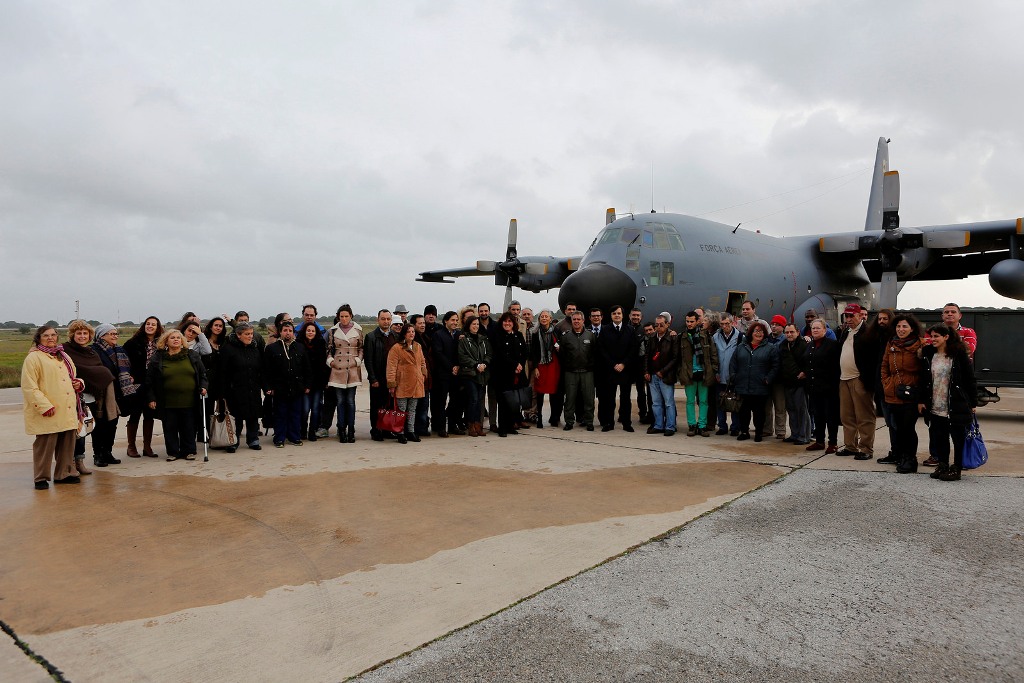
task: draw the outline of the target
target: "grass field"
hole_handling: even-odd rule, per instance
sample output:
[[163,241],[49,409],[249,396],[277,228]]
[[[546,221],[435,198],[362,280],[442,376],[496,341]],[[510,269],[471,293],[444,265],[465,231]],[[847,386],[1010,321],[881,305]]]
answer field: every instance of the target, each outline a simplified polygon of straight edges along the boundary
[[31,345],[32,334],[19,334],[16,330],[0,330],[0,388],[20,387],[21,367],[24,359],[28,352]]

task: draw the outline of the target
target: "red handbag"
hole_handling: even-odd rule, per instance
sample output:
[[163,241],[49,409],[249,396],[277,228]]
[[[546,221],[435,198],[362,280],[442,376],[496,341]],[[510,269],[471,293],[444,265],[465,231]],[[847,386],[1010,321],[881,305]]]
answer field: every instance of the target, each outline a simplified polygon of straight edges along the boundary
[[399,410],[397,406],[397,401],[393,400],[391,406],[378,409],[376,423],[376,427],[379,431],[399,433],[404,432],[407,414],[406,411]]

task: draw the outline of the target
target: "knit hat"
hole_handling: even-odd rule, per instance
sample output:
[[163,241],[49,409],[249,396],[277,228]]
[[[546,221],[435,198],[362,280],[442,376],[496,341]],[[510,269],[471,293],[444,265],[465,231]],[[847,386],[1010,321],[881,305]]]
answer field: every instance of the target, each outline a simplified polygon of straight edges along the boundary
[[784,316],[780,315],[775,315],[771,320],[771,324],[776,324],[784,326],[787,324],[787,320]]
[[112,331],[116,331],[116,329],[113,325],[106,323],[102,323],[96,327],[95,332],[95,336],[97,339],[102,337],[108,333]]

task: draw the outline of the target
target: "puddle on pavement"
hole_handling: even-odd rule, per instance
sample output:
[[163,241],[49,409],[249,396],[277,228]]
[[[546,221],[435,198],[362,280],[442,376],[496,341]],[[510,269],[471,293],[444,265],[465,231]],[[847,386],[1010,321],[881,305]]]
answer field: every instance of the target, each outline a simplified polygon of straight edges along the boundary
[[599,521],[606,518],[672,512],[717,496],[750,490],[781,475],[777,469],[748,463],[720,462],[638,466],[579,473],[548,474],[433,464],[383,469],[253,479],[239,483],[192,476],[121,477],[104,471],[83,479],[83,484],[33,492],[27,464],[0,465],[0,615],[20,634],[42,634],[85,625],[159,616],[183,609],[256,596],[274,588],[336,577],[379,564],[411,563],[471,542],[510,532]]

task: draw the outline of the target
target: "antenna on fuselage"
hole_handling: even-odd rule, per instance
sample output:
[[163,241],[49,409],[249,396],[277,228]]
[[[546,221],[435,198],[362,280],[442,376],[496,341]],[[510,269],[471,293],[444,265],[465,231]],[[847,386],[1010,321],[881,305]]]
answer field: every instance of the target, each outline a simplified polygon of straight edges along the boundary
[[651,213],[656,213],[654,207],[654,163],[652,160],[651,169],[651,207],[652,205]]
[[742,223],[740,222],[741,223],[737,223],[737,224],[732,232],[734,235]]

